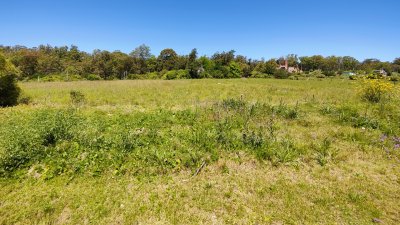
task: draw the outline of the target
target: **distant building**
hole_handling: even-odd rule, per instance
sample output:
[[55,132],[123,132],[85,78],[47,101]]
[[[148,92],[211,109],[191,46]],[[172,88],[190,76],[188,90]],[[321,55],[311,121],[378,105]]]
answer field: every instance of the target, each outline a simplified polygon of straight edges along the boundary
[[379,69],[381,70],[375,70],[374,69],[373,74],[375,74],[383,76],[387,76],[387,72],[383,69]]
[[280,61],[279,62],[279,69],[283,69],[290,73],[296,73],[303,72],[297,67],[292,67],[288,66],[288,60],[284,60],[283,63]]

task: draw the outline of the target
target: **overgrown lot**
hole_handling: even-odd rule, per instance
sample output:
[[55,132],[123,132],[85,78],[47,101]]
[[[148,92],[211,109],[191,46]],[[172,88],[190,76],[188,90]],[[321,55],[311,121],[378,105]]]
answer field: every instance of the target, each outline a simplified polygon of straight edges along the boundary
[[400,101],[395,90],[377,101],[367,101],[360,92],[360,82],[339,79],[305,80],[238,79],[232,80],[126,81],[67,82],[63,83],[20,83],[24,95],[30,96],[30,102],[26,105],[0,109],[0,196],[0,224],[48,223],[155,224],[235,224],[313,224],[317,223],[340,224],[400,223],[400,170]]

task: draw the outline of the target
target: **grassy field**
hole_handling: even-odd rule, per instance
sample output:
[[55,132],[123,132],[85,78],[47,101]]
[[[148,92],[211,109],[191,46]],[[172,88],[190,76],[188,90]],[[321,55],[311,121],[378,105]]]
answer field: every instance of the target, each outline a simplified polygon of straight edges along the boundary
[[[375,223],[400,224],[400,99],[395,95],[379,103],[363,102],[358,92],[359,82],[342,79],[303,80],[249,79],[227,80],[125,81],[107,81],[44,83],[19,83],[24,93],[32,98],[30,104],[0,110],[0,224],[371,224]],[[78,93],[78,97],[71,99],[71,91]]]

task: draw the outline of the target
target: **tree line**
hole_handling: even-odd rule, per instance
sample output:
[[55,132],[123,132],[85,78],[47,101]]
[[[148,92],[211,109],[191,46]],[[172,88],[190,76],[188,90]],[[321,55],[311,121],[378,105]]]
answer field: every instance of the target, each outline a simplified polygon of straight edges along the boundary
[[278,78],[284,78],[290,75],[280,70],[278,66],[286,64],[290,67],[295,68],[296,73],[307,73],[318,71],[327,76],[341,75],[345,70],[365,74],[371,73],[376,70],[385,70],[389,75],[394,72],[400,72],[400,58],[396,58],[393,62],[383,62],[377,59],[367,59],[361,62],[350,56],[332,56],[324,57],[320,55],[298,57],[294,53],[283,57],[267,60],[263,59],[256,60],[240,55],[236,55],[234,50],[218,52],[209,57],[205,56],[199,56],[196,48],[186,55],[180,55],[170,48],[162,50],[158,56],[152,54],[148,45],[140,45],[128,54],[118,51],[111,52],[103,50],[95,50],[91,53],[79,50],[77,46],[67,46],[55,47],[48,45],[42,45],[32,48],[21,46],[0,46],[0,51],[4,56],[18,71],[20,80],[43,79],[78,79],[97,80],[102,79],[106,80],[115,79],[171,79],[190,78],[194,79],[205,78],[229,78],[274,76]]

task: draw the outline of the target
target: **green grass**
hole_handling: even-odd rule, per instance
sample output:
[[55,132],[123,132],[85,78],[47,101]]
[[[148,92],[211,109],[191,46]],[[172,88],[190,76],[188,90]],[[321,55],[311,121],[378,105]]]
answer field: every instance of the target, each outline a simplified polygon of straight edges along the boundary
[[[376,104],[363,102],[356,90],[357,82],[337,79],[309,80],[236,79],[232,80],[112,81],[41,83],[19,83],[25,95],[31,96],[31,104],[0,109],[0,209],[0,224],[80,224],[84,223],[103,224],[361,224],[371,224],[373,219],[378,219],[387,224],[400,224],[399,150],[395,147],[400,131],[400,100],[394,96],[391,100]],[[71,100],[70,91],[75,97]]]

